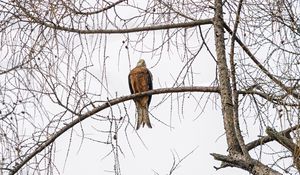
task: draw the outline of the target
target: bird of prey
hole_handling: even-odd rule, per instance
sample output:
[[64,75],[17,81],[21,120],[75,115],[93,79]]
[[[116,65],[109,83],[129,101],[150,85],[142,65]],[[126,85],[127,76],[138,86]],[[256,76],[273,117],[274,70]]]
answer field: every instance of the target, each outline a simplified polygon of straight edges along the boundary
[[[135,68],[131,70],[128,76],[129,87],[131,92],[131,94],[139,93],[153,89],[152,82],[152,75],[150,71],[146,68],[146,64],[144,59],[140,59],[137,64]],[[145,95],[147,96],[138,97],[134,99],[133,99],[135,103],[137,111],[138,118],[137,119],[137,123],[136,130],[140,129],[141,124],[144,128],[145,124],[150,128],[152,128],[149,117],[148,112],[149,105],[151,101],[151,95]]]

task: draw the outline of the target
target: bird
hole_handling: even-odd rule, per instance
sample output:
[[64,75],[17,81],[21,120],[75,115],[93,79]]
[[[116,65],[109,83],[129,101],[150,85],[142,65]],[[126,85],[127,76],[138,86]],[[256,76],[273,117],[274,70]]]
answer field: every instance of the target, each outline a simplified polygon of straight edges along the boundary
[[[148,91],[153,89],[152,79],[152,75],[150,71],[147,69],[146,64],[144,59],[140,59],[137,63],[136,67],[131,70],[128,76],[129,89],[130,89],[131,94],[134,94],[143,92]],[[137,97],[132,100],[135,102],[138,117],[137,118],[137,123],[136,130],[140,129],[141,124],[144,128],[145,124],[150,128],[152,128],[152,126],[150,122],[149,115],[148,111],[152,96],[153,95],[145,95],[147,96]]]

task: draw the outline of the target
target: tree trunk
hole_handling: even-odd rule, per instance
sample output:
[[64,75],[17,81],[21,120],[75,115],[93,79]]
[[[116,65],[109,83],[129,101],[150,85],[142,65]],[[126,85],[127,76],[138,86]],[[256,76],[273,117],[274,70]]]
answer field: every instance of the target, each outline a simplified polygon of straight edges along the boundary
[[241,153],[241,149],[238,143],[235,132],[234,125],[234,111],[232,97],[230,82],[229,73],[226,61],[225,49],[224,38],[223,19],[222,0],[215,0],[215,9],[214,24],[215,40],[217,59],[218,75],[219,81],[219,85],[221,97],[222,109],[224,125],[226,136],[228,147],[229,154],[236,153]]

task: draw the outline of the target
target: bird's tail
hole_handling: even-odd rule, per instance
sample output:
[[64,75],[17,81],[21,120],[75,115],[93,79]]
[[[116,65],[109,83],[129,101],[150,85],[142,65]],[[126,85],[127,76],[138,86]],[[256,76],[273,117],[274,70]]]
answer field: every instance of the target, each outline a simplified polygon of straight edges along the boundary
[[137,121],[137,125],[136,130],[138,130],[142,124],[143,128],[145,125],[145,124],[150,128],[152,128],[149,117],[148,111],[148,107],[146,106],[147,107],[143,107],[139,106],[141,107],[137,107],[138,117]]

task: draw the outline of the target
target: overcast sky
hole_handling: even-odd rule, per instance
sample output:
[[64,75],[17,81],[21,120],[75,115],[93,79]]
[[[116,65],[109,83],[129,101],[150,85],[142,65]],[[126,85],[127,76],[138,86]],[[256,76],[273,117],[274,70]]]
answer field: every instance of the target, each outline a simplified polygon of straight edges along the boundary
[[[132,100],[124,102],[102,111],[78,124],[60,137],[55,141],[54,174],[58,172],[63,175],[86,174],[92,175],[101,174],[114,174],[114,163],[119,160],[121,174],[126,175],[140,174],[145,175],[164,175],[169,174],[173,165],[179,163],[172,175],[190,174],[227,175],[246,175],[250,173],[239,169],[230,167],[216,171],[215,167],[219,167],[221,162],[214,160],[210,153],[228,154],[220,103],[220,96],[216,94],[192,92],[194,93],[180,93],[153,95],[150,107],[152,130],[146,127],[135,130],[136,121],[135,106]],[[203,47],[198,28],[188,28],[175,34],[174,30],[166,30],[125,34],[114,34],[106,35],[98,34],[88,35],[65,32],[56,33],[51,30],[43,37],[37,48],[45,42],[49,47],[43,47],[43,58],[33,61],[39,61],[40,67],[53,74],[53,78],[59,98],[66,102],[70,83],[73,77],[79,83],[72,88],[81,92],[88,92],[83,95],[87,103],[93,101],[97,106],[109,99],[129,95],[128,74],[140,58],[145,59],[147,66],[153,75],[153,89],[184,86],[216,86],[216,63],[205,47]],[[59,112],[65,110],[52,103],[51,99],[46,95],[39,103],[45,107],[41,113],[35,113],[40,105],[29,103],[23,106],[28,114],[29,121],[26,120],[18,132],[22,133],[29,143],[33,134],[42,133],[46,137],[60,127],[64,126],[64,120],[68,123],[78,116],[68,113],[58,120],[50,121],[60,117]],[[256,109],[247,108],[248,101],[244,99],[245,115],[241,114],[240,123],[246,144],[261,135],[265,135],[263,125],[256,115]],[[110,10],[106,16],[111,17],[117,12],[124,18],[129,18],[139,14],[139,10],[131,11],[129,7],[119,5],[115,11]],[[109,132],[111,125],[105,118],[113,116],[121,122],[114,123],[119,127],[117,135],[113,145],[104,143],[111,139]],[[36,69],[36,74],[30,75],[20,70],[18,75],[34,89],[39,84],[29,78],[41,78],[43,83],[48,78],[42,77]],[[215,54],[213,29],[211,25],[201,27],[207,43],[213,54]],[[14,55],[13,51],[6,47],[6,43],[13,45],[24,34],[14,37],[19,32],[11,30],[5,41],[5,48],[1,48],[3,52]],[[120,20],[112,21],[120,26],[130,28],[147,23],[142,17],[125,24]],[[19,52],[18,49],[23,49],[24,40],[29,36],[29,42],[39,33],[36,31],[29,35],[21,42],[16,44],[16,61],[23,57],[24,52]],[[272,108],[266,113],[274,115],[273,121],[269,121],[272,125],[281,129],[285,127],[283,119],[277,120],[275,113]],[[92,27],[105,26],[103,21],[99,18],[100,14],[88,19]],[[70,97],[70,106],[76,108],[77,101],[80,97],[75,95]],[[249,152],[255,158],[260,157],[262,149],[258,148]],[[201,14],[188,14],[197,19],[204,19],[213,16],[205,16]],[[267,52],[261,47],[256,53],[264,59]],[[2,63],[10,66],[10,59],[2,55]],[[244,58],[244,70],[254,65],[249,64],[249,59]],[[145,6],[146,1],[133,1],[141,7]],[[279,152],[283,149],[275,143],[272,148]],[[225,32],[226,45],[231,38]],[[30,97],[29,92],[19,95],[23,97]],[[271,156],[261,160],[264,164]],[[32,42],[26,43],[29,48],[33,46]],[[237,63],[242,63],[238,60],[240,55],[236,54]],[[67,83],[64,90],[60,83]],[[262,151],[268,155],[268,147]],[[47,122],[53,122],[48,129]],[[110,23],[107,28],[115,28]],[[12,79],[16,75],[7,75]],[[39,115],[45,111],[48,115]],[[227,49],[226,58],[230,57]],[[60,36],[54,39],[54,34]],[[257,74],[262,72],[257,71],[252,73]],[[31,128],[37,125],[41,128]],[[160,18],[157,23],[164,21]],[[193,60],[190,68],[189,61]],[[247,73],[245,77],[250,79]],[[10,41],[11,37],[16,39]],[[196,54],[200,48],[200,53]],[[44,126],[48,130],[43,130]],[[51,97],[55,100],[52,93]],[[91,104],[88,108],[92,109]],[[163,48],[159,47],[164,44]],[[168,39],[171,35],[172,39]],[[239,67],[239,71],[243,70]]]
[[[184,103],[182,106],[183,93],[179,94],[174,94],[163,103],[160,103],[166,95],[154,95],[150,106],[152,129],[146,128],[141,128],[136,132],[130,125],[126,131],[124,131],[126,123],[121,128],[118,134],[118,140],[121,151],[119,155],[121,171],[122,174],[138,174],[151,175],[156,173],[161,174],[168,174],[172,167],[173,162],[175,157],[176,164],[181,159],[190,153],[179,165],[173,174],[203,174],[222,175],[227,174],[236,175],[249,174],[241,170],[228,168],[216,171],[213,166],[219,167],[220,162],[214,160],[210,154],[213,153],[227,154],[226,150],[227,146],[225,140],[222,116],[220,109],[220,99],[215,93],[210,96],[199,93],[185,94]],[[81,138],[83,128],[85,136],[103,141],[107,140],[107,135],[97,131],[102,129],[103,124],[92,119],[88,119],[83,121],[81,126],[76,126],[73,131],[71,145],[65,167],[62,173],[67,175],[78,174],[113,174],[114,159],[113,154],[109,154],[112,146]],[[130,94],[127,77],[130,70],[127,54],[127,50],[121,45],[124,38],[122,35],[113,35],[108,37],[109,41],[106,66],[106,73],[110,93],[114,95],[116,93],[120,96]],[[184,63],[181,62],[176,49],[172,49],[168,51],[164,51],[160,60],[156,57],[152,57],[151,54],[141,54],[129,48],[130,59],[132,69],[140,58],[144,58],[148,67],[153,75],[153,79],[154,89],[165,87],[172,87]],[[194,86],[210,86],[215,79],[215,64],[212,58],[204,51],[197,56],[193,66],[194,76]],[[68,132],[56,141],[57,154],[56,161],[59,169],[63,168],[71,132]],[[135,126],[135,107],[133,101],[125,102],[130,119],[131,124]],[[98,63],[102,63],[103,58],[92,58],[94,75],[100,77],[102,70]],[[99,85],[91,85],[91,92],[95,87],[95,91],[99,91]],[[109,109],[99,113],[99,115],[108,115]],[[172,126],[172,129],[159,121],[153,118],[153,116],[158,119],[167,124]],[[116,106],[113,106],[114,112],[118,110]],[[143,47],[147,47],[147,42],[145,42]],[[122,103],[119,107],[123,108]],[[176,97],[180,97],[178,101]],[[119,115],[118,111],[115,115]]]

